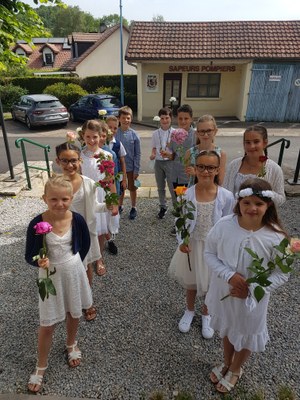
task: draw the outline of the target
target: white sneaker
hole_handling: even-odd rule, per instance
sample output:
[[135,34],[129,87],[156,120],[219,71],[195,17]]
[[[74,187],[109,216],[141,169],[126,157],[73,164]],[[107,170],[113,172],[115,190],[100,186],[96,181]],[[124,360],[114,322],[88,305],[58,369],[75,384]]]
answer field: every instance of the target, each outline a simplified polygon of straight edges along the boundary
[[210,315],[202,315],[202,334],[203,338],[207,339],[211,339],[212,338],[214,334],[214,330],[210,327],[210,323],[211,317]]
[[190,329],[195,313],[196,312],[192,311],[186,310],[180,321],[178,325],[179,330],[183,333],[187,333]]

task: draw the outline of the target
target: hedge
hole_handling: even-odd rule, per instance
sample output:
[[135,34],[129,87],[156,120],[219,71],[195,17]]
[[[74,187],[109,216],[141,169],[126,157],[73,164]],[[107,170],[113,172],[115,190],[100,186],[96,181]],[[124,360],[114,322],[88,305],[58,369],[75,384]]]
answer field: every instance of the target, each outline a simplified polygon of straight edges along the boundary
[[70,83],[79,84],[80,86],[80,78],[76,77],[18,77],[14,78],[6,78],[0,79],[0,84],[4,85],[10,83],[16,86],[20,86],[28,90],[28,94],[41,94],[47,86],[57,83],[62,82],[66,84]]
[[[83,78],[81,82],[81,86],[90,93],[95,93],[98,87],[120,87],[120,75],[112,75],[110,76],[92,76]],[[137,94],[137,75],[124,75],[124,91],[133,94]]]

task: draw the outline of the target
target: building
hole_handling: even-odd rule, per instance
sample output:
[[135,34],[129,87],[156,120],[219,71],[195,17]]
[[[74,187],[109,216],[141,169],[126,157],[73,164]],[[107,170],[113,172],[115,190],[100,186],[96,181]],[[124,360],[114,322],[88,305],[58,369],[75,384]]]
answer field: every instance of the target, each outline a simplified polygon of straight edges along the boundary
[[128,62],[136,64],[138,77],[138,120],[156,115],[159,108],[170,104],[170,97],[176,97],[175,108],[186,102],[192,106],[196,117],[208,113],[218,117],[235,117],[240,120],[289,121],[300,121],[300,21],[242,21],[220,22],[133,22],[125,58]]

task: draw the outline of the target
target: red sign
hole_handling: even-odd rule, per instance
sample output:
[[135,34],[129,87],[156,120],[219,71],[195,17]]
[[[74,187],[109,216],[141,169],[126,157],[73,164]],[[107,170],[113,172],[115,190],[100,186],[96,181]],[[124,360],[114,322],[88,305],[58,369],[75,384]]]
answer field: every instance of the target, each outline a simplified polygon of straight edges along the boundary
[[224,66],[212,65],[205,65],[201,66],[197,65],[189,65],[191,66],[183,65],[173,65],[169,66],[169,72],[235,72],[237,67],[233,66],[228,66],[222,65]]

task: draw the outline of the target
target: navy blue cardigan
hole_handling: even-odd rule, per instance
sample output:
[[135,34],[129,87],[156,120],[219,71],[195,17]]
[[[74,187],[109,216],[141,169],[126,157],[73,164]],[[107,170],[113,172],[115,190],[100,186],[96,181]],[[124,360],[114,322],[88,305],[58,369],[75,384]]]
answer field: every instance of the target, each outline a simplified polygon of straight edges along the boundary
[[[90,246],[90,236],[88,228],[86,223],[84,219],[79,213],[73,212],[72,225],[72,246],[73,254],[79,252],[82,262],[87,254],[89,250]],[[28,263],[34,266],[38,266],[37,261],[33,261],[32,259],[34,256],[38,255],[40,250],[43,246],[43,235],[36,235],[34,227],[38,222],[42,222],[42,214],[40,214],[31,221],[27,229],[26,244],[25,258]]]

